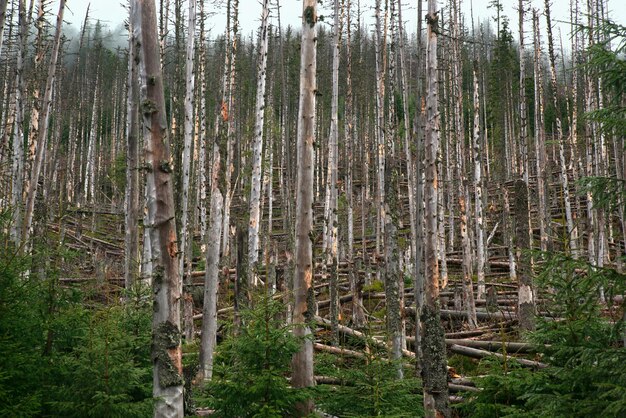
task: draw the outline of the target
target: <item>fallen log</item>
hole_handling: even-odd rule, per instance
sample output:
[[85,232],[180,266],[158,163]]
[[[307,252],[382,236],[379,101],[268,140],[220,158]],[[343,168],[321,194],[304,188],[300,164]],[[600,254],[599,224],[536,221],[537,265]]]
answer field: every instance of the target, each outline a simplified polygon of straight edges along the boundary
[[348,356],[360,358],[364,358],[365,356],[363,353],[338,347],[330,346],[318,343],[314,343],[314,349],[318,351],[322,351],[344,356]]
[[[344,325],[338,324],[337,329],[338,331],[372,343],[377,346],[381,348],[387,349],[387,344],[379,339],[373,337],[369,337],[362,333],[356,330],[350,328]],[[315,321],[319,324],[327,328],[332,326],[331,321],[321,317],[315,315]],[[415,358],[415,353],[405,349],[403,349],[402,352],[404,356],[411,358]]]
[[[515,316],[513,314],[506,312],[495,312],[491,313],[480,311],[476,311],[477,319],[482,320],[504,320],[506,321],[515,319]],[[467,312],[463,311],[440,309],[440,315],[442,319],[467,319]],[[415,308],[411,306],[407,306],[404,311],[414,316],[415,312]]]
[[509,359],[517,362],[524,367],[537,368],[539,369],[548,367],[548,365],[544,363],[539,362],[516,357],[509,356],[505,356],[501,354],[483,350],[453,344],[449,348],[451,352],[473,358],[481,359],[487,357],[491,356],[496,357],[500,359]]
[[448,387],[450,392],[452,393],[463,392],[480,392],[480,389],[472,386],[468,386],[452,383],[448,383]]
[[507,353],[532,353],[537,351],[537,347],[531,344],[516,342],[492,341],[483,341],[467,339],[450,339],[446,338],[446,344],[449,346],[456,344],[462,346],[482,349],[493,352],[494,351],[499,351],[505,348]]

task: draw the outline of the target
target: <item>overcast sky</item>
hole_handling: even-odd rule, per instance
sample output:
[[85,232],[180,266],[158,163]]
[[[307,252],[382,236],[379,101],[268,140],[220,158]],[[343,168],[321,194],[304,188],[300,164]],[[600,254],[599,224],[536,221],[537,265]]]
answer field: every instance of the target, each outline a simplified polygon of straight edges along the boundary
[[[65,19],[77,30],[82,24],[88,4],[91,3],[90,15],[91,19],[100,19],[112,28],[119,26],[127,16],[121,0],[69,0]],[[258,27],[261,8],[259,0],[240,0],[240,23],[243,34],[248,35]],[[281,0],[281,22],[283,26],[290,25],[298,28],[301,24],[300,17],[303,3],[299,0]],[[214,0],[206,0],[206,12],[214,12],[215,16],[209,20],[207,29],[212,29],[212,33],[221,33],[224,29],[225,23],[224,10],[211,6]],[[417,11],[417,0],[403,0],[403,17],[406,21],[406,32],[411,33],[416,31]],[[626,26],[626,0],[609,0],[610,18]],[[553,0],[552,15],[554,21],[569,21],[569,0]],[[486,8],[490,0],[473,0],[473,12],[475,21],[482,21],[487,17],[494,15],[494,11]],[[504,14],[508,16],[512,24],[514,34],[517,39],[517,0],[501,0],[504,7]],[[370,20],[373,13],[371,6],[375,0],[361,0],[364,21]],[[471,0],[463,0],[463,9],[465,13],[466,25],[469,26],[471,5]],[[532,0],[532,7],[543,9],[544,0]],[[561,25],[563,36],[567,37],[569,30],[567,25]],[[329,11],[322,8],[319,13],[330,15]],[[323,5],[330,6],[333,1],[325,0]],[[276,24],[276,14],[273,10],[272,15],[274,24]],[[447,1],[439,0],[439,4],[444,5]],[[530,29],[530,18],[526,26]],[[546,21],[542,19],[542,27]],[[568,41],[564,39],[566,46]]]

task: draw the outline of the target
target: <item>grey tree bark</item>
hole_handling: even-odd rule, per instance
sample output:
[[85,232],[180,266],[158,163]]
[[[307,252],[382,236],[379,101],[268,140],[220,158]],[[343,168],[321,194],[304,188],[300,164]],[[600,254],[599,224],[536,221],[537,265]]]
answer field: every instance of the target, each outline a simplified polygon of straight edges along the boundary
[[41,103],[41,113],[38,115],[39,119],[36,124],[38,125],[37,136],[32,138],[34,142],[30,147],[35,147],[35,152],[34,157],[29,175],[30,180],[27,184],[26,195],[26,202],[22,242],[28,243],[32,232],[32,224],[35,202],[38,186],[38,181],[40,174],[45,150],[47,143],[49,118],[52,104],[52,96],[56,74],[57,66],[57,62],[61,45],[61,40],[65,0],[61,0],[59,4],[59,10],[57,16],[56,30],[55,35],[52,53],[49,64],[44,93]]
[[[296,388],[314,386],[313,365],[313,345],[310,337],[311,331],[308,322],[313,320],[314,306],[308,302],[313,300],[313,269],[312,244],[314,152],[316,117],[316,97],[317,85],[316,78],[317,56],[316,52],[317,36],[317,0],[303,0],[300,82],[300,94],[298,118],[297,145],[296,215],[296,224],[294,292],[294,309],[293,313],[294,335],[302,339],[300,349],[292,358],[292,386]],[[313,400],[305,400],[298,405],[299,416],[305,416],[312,412]]]
[[[129,46],[128,59],[126,135],[127,143],[126,166],[125,215],[125,262],[124,267],[125,286],[128,291],[134,286],[136,276],[139,272],[139,233],[138,229],[139,213],[139,99],[139,92],[135,44],[133,40],[133,22],[129,21]],[[134,7],[134,3],[130,2],[130,8]]]
[[515,217],[515,239],[517,264],[518,294],[518,311],[519,325],[521,329],[528,330],[534,329],[535,304],[532,283],[532,270],[531,257],[529,253],[530,247],[528,205],[528,186],[521,178],[515,182],[515,201],[514,205]]
[[139,61],[144,140],[146,163],[148,167],[147,180],[148,209],[152,223],[149,227],[154,269],[152,277],[154,300],[152,350],[153,369],[153,395],[155,399],[154,418],[178,418],[183,416],[183,388],[180,316],[181,280],[179,275],[178,264],[177,236],[175,223],[171,165],[164,97],[163,79],[161,70],[155,5],[153,0],[134,0],[133,14],[132,18],[135,44]]
[[248,279],[251,285],[258,285],[257,265],[259,257],[259,234],[261,218],[261,170],[263,150],[263,140],[266,94],[266,77],[268,46],[269,0],[263,0],[262,7],[258,59],[257,64],[258,66],[254,133],[252,149],[252,169],[250,189],[250,216],[248,236]]
[[425,171],[426,177],[424,189],[425,195],[425,299],[421,314],[423,366],[422,373],[425,417],[432,418],[450,416],[447,380],[446,348],[443,328],[440,318],[439,293],[439,270],[437,260],[437,194],[439,190],[437,166],[436,161],[439,144],[438,76],[437,41],[439,28],[438,22],[437,0],[428,0],[426,61],[427,95],[427,110],[425,152]]
[[[187,266],[187,272],[191,273],[191,261],[189,254],[191,249],[189,237],[189,220],[191,165],[191,151],[194,132],[194,110],[195,76],[194,69],[196,18],[196,0],[189,0],[188,15],[188,21],[185,66],[184,130],[184,138],[182,162],[182,208],[180,234],[179,276],[185,277],[185,266]],[[189,294],[188,288],[191,284],[191,275],[187,274],[184,285],[183,309],[184,313],[184,330],[185,340],[190,343],[193,339],[193,302]]]

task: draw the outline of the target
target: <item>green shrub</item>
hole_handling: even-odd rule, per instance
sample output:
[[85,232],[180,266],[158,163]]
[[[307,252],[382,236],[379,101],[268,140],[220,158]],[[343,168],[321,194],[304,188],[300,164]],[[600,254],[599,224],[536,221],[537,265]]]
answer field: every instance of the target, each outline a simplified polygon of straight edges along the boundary
[[[87,300],[81,292],[59,286],[58,273],[50,266],[59,265],[60,252],[53,248],[43,251],[36,249],[35,256],[44,258],[45,263],[35,262],[29,257],[20,258],[10,245],[4,244],[0,251],[0,417],[143,417],[151,415],[152,405],[150,346],[151,324],[151,309],[144,294],[130,295],[127,303],[106,304]],[[36,273],[26,274],[26,266],[43,265]],[[0,213],[0,231],[5,230],[3,222],[10,218]],[[0,242],[8,242],[1,235]]]
[[293,416],[293,408],[296,403],[306,398],[306,391],[290,388],[288,378],[292,356],[299,350],[301,342],[291,332],[290,327],[284,325],[283,305],[269,297],[262,297],[252,308],[241,311],[242,325],[237,335],[231,334],[220,346],[215,359],[213,379],[205,389],[206,397],[198,400],[198,404],[207,404],[217,411],[218,416],[227,417],[276,417]]
[[365,362],[353,362],[346,368],[338,369],[330,365],[336,362],[336,358],[316,356],[316,362],[320,363],[318,369],[328,372],[341,380],[345,384],[339,385],[319,385],[315,388],[316,394],[316,403],[320,409],[334,416],[343,417],[412,417],[423,416],[423,402],[421,380],[406,375],[401,381],[397,379],[396,367],[389,361],[373,353]]
[[[535,372],[515,368],[506,374],[499,364],[492,364],[491,374],[479,382],[483,391],[474,395],[473,400],[459,409],[468,416],[475,417],[626,417],[626,375],[623,371],[623,366],[626,362],[626,350],[621,346],[620,338],[624,329],[623,321],[610,319],[601,309],[598,299],[601,287],[607,292],[609,303],[611,294],[624,292],[626,277],[613,270],[594,267],[581,260],[574,260],[560,254],[547,255],[543,270],[537,279],[537,284],[548,301],[545,308],[563,319],[555,321],[540,320],[536,331],[527,336],[530,340],[538,343],[543,359],[551,367]],[[616,318],[623,316],[618,308]]]

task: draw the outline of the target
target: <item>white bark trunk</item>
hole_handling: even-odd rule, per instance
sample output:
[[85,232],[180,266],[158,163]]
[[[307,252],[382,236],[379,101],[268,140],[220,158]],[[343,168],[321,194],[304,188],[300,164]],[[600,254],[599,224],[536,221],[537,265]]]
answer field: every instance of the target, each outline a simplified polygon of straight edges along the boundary
[[269,0],[263,0],[261,16],[261,24],[259,44],[257,84],[255,115],[255,126],[252,150],[252,171],[250,189],[250,216],[248,236],[248,261],[249,265],[248,278],[250,284],[258,286],[258,279],[257,266],[259,255],[259,234],[261,218],[261,209],[260,205],[261,191],[261,170],[263,150],[263,139],[266,93],[266,75],[268,48]]

